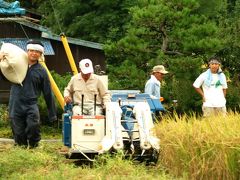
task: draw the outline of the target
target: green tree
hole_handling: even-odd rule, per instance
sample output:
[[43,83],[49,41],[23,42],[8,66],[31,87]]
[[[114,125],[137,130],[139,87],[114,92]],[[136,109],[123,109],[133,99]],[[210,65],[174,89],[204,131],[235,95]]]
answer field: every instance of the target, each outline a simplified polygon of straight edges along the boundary
[[239,83],[240,65],[238,59],[240,55],[239,32],[240,0],[174,0],[170,1],[164,0],[118,0],[114,1],[102,0],[91,0],[87,1],[79,0],[49,0],[45,1],[41,0],[34,0],[30,1],[21,1],[28,7],[36,7],[40,5],[38,11],[44,14],[42,23],[52,29],[56,33],[65,32],[68,36],[77,37],[82,39],[104,43],[108,66],[109,84],[111,89],[139,89],[143,91],[145,82],[148,78],[151,68],[157,64],[164,64],[171,73],[166,77],[161,90],[162,94],[165,98],[167,103],[171,103],[171,99],[178,99],[179,105],[182,111],[200,109],[201,99],[193,90],[192,84],[196,77],[203,71],[202,67],[210,56],[218,55],[221,58],[224,70],[228,72],[226,76],[233,81],[229,85],[229,91],[228,98],[233,102],[228,102],[233,108],[238,105],[238,101],[235,97],[238,91]]
[[227,75],[229,81],[228,85],[227,102],[227,107],[232,109],[233,110],[238,110],[239,112],[240,102],[239,93],[240,87],[239,89],[240,80],[239,82],[240,74],[240,63],[239,59],[240,55],[240,39],[239,35],[240,27],[240,0],[228,0],[227,3],[227,8],[223,9],[221,14],[220,15],[219,25],[221,28],[221,35],[220,35],[225,41],[224,48],[217,52],[217,55],[222,58],[221,59],[224,69],[224,70],[228,72]]
[[33,10],[34,12],[38,12],[38,7],[46,0],[29,0],[27,1],[23,0],[19,0],[20,4],[20,7],[23,7],[27,9],[28,10]]
[[50,27],[54,32],[58,34],[64,31],[68,36],[80,38],[86,40],[102,43],[109,39],[116,40],[123,36],[125,29],[125,24],[131,19],[128,13],[128,9],[134,5],[138,1],[134,0],[117,0],[113,1],[105,0],[91,0],[87,1],[81,0],[49,0],[43,2],[38,10],[45,14],[45,19],[43,19],[42,23]]
[[219,24],[222,29],[222,33],[221,35],[225,40],[224,48],[219,51],[218,54],[221,58],[222,56],[223,65],[228,68],[231,77],[233,77],[237,72],[239,75],[240,69],[240,63],[238,59],[239,59],[240,53],[240,39],[239,35],[240,27],[240,0],[236,0],[234,1],[229,1],[227,8],[221,15]]
[[[209,17],[213,15],[208,13],[205,14],[200,10],[204,8],[204,3],[202,7],[198,0],[175,0],[171,1],[163,0],[154,0],[150,1],[144,0],[140,0],[138,6],[132,7],[130,11],[132,18],[127,27],[127,31],[126,36],[116,42],[112,42],[106,45],[105,49],[108,57],[108,63],[115,67],[110,70],[109,76],[112,82],[118,82],[118,77],[113,75],[129,72],[127,68],[123,72],[122,68],[126,61],[135,64],[135,70],[132,65],[131,73],[126,77],[130,79],[132,84],[124,85],[124,89],[134,87],[143,90],[146,74],[155,64],[163,64],[172,72],[166,80],[168,86],[172,89],[165,89],[169,92],[164,91],[165,86],[161,92],[172,99],[179,98],[179,104],[183,110],[191,109],[195,105],[201,103],[196,103],[197,96],[192,87],[192,83],[202,70],[200,65],[203,65],[206,58],[213,55],[223,47],[224,40],[219,37],[219,28],[214,19]],[[139,81],[139,78],[135,78],[136,72],[145,72],[145,76],[140,77],[144,80]],[[213,10],[217,11],[216,7],[212,6]]]

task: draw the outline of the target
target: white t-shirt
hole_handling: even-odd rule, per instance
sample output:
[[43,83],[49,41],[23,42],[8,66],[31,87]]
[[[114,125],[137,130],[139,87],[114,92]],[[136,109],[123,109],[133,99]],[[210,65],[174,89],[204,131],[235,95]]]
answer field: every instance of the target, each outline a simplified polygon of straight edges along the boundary
[[[203,91],[205,99],[205,101],[203,104],[203,106],[208,107],[225,107],[226,103],[226,100],[224,96],[223,89],[227,89],[227,84],[223,85],[220,83],[219,76],[218,74],[212,74],[212,78],[211,85],[209,86],[206,85],[205,81],[206,77],[207,79],[208,73],[204,72],[197,78],[193,84],[193,85],[195,88],[199,88],[202,86]],[[226,78],[224,74],[223,75],[224,78],[226,83]]]

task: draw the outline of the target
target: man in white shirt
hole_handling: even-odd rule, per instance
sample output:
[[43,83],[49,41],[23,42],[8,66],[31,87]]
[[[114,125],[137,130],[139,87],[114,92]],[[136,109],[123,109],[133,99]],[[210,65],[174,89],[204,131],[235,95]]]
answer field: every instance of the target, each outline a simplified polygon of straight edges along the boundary
[[160,94],[161,82],[164,77],[164,75],[168,73],[168,71],[166,71],[164,66],[162,65],[156,65],[158,66],[154,66],[152,70],[152,74],[150,79],[146,82],[145,87],[145,93],[147,93],[149,94],[151,98],[158,99],[160,99],[161,95]]
[[193,85],[196,91],[201,95],[203,100],[203,104],[202,108],[204,117],[212,115],[217,115],[219,114],[226,115],[226,101],[225,97],[226,97],[227,84],[226,77],[222,71],[220,67],[220,63],[218,59],[216,58],[211,58],[209,62],[209,69],[201,74],[195,81]]

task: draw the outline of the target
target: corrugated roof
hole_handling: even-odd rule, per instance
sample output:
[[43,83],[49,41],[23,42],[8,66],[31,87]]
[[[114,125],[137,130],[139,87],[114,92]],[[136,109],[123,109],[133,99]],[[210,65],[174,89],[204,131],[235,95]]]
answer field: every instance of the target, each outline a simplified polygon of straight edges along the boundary
[[[50,30],[43,26],[33,23],[29,21],[15,21],[18,23],[34,29],[38,30],[42,32],[42,37],[45,38],[54,40],[61,41],[60,35],[53,34]],[[67,37],[69,43],[79,45],[86,47],[95,48],[93,49],[98,49],[102,50],[103,49],[103,45],[99,43],[88,41],[83,40],[75,38]]]
[[[26,38],[0,38],[0,42],[8,43],[12,43],[12,44],[16,45],[26,51],[27,42],[30,40]],[[44,54],[47,55],[55,55],[55,53],[53,49],[50,41],[49,40],[41,39],[37,39],[42,42],[44,46],[44,52],[45,50]]]
[[34,23],[23,18],[22,19],[21,21],[19,17],[16,21],[15,19],[15,22],[25,26],[29,27],[33,29],[40,30],[38,31],[50,33],[52,32],[47,28],[38,24]]
[[[79,45],[86,47],[88,47],[101,50],[103,49],[103,45],[102,44],[88,41],[76,39],[76,38],[67,37],[68,43]],[[58,35],[60,36],[51,34],[44,32],[43,31],[41,36],[48,39],[52,39],[54,40],[61,41],[61,39],[60,35]]]
[[[33,29],[35,29],[42,32],[42,35],[40,35],[44,38],[49,39],[60,41],[61,41],[60,35],[53,34],[49,29],[45,27],[38,24],[32,22],[23,17],[19,18],[0,18],[0,21],[13,21],[19,24],[29,27]],[[86,47],[88,47],[96,49],[103,50],[103,44],[98,43],[89,41],[87,41],[75,38],[67,37],[69,43],[79,45]]]

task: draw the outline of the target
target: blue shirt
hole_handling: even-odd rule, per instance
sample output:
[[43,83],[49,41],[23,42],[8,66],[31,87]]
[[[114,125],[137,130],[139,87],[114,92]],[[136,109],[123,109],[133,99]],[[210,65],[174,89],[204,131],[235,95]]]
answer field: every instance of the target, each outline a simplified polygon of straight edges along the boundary
[[158,81],[154,75],[151,75],[151,78],[146,82],[145,87],[145,93],[147,93],[152,97],[150,98],[154,98],[159,99],[160,97],[160,84],[161,86],[159,79]]

